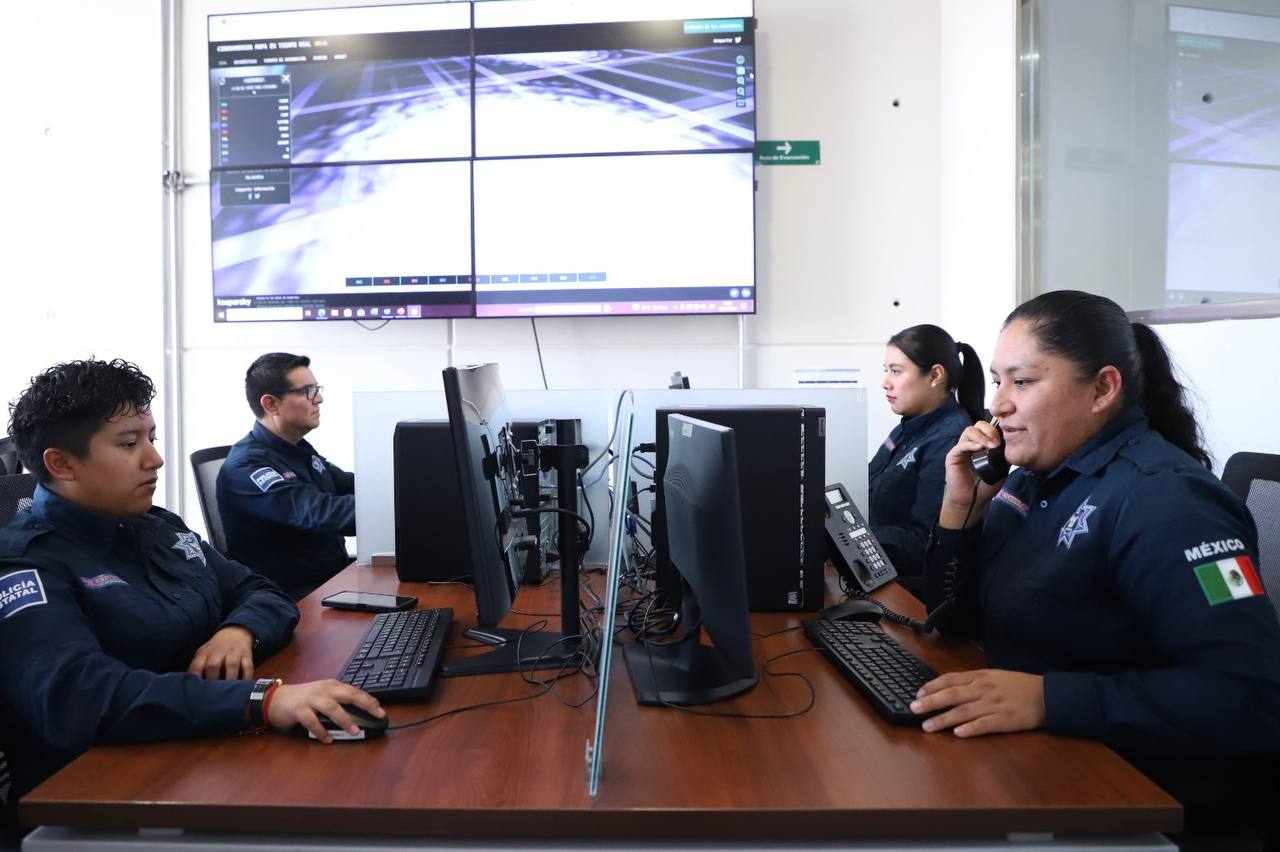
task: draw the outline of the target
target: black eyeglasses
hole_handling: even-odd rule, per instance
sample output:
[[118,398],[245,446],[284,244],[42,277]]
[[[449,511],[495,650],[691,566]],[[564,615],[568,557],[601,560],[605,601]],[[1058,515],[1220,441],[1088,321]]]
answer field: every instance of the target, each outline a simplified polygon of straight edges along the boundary
[[308,384],[299,387],[283,389],[274,395],[278,396],[282,396],[289,393],[304,393],[308,401],[314,401],[315,397],[323,392],[323,385],[317,384]]

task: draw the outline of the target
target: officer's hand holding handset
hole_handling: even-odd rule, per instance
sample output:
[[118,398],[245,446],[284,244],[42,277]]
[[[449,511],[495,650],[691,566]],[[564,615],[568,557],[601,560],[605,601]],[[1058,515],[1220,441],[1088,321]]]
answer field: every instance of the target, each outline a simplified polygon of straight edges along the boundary
[[358,734],[360,729],[341,705],[352,704],[381,719],[386,715],[376,698],[364,691],[332,679],[298,684],[282,684],[275,689],[267,710],[267,720],[271,726],[280,729],[290,729],[298,723],[325,744],[333,742],[333,737],[317,719],[317,713],[322,714],[352,735]]
[[1003,448],[1003,435],[998,427],[999,419],[994,417],[991,422],[979,421],[964,430],[957,443],[947,454],[945,463],[946,491],[939,518],[939,527],[950,529],[973,526],[981,522],[985,508],[998,491],[1003,477],[994,484],[981,481],[973,458],[983,453],[989,469],[996,467],[989,453]]
[[[922,723],[924,730],[933,732],[951,729],[959,737],[1035,729],[1044,726],[1045,710],[1043,679],[1041,675],[993,669],[946,673],[925,684],[910,705],[913,712],[923,715],[939,712]],[[986,507],[994,497],[1008,473],[1008,465],[1003,456],[1004,441],[997,417],[990,422],[980,421],[965,430],[946,458],[947,489],[939,520],[939,526],[952,529],[973,526],[981,522]]]

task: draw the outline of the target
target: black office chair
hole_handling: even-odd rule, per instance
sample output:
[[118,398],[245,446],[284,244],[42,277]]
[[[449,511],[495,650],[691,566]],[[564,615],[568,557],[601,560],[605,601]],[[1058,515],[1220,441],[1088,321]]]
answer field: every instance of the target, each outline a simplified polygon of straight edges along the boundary
[[29,507],[37,484],[35,478],[28,474],[0,475],[0,527],[8,524],[18,512]]
[[230,445],[203,449],[192,453],[190,459],[195,477],[197,493],[209,540],[216,550],[225,555],[227,551],[225,535],[217,505],[216,484],[218,474],[230,450]]
[[4,751],[0,750],[0,849],[19,849],[23,832],[19,830],[16,818],[16,810],[15,803],[10,800],[11,789],[10,778],[10,771]]
[[1259,540],[1259,570],[1270,601],[1280,616],[1280,455],[1244,452],[1240,452],[1231,456],[1224,469],[1222,477],[1224,484],[1245,501],[1257,525]]
[[21,472],[21,465],[18,458],[17,449],[12,439],[7,437],[0,437],[0,475],[7,475],[16,474]]
[[[31,495],[36,493],[36,478],[26,473],[14,473],[8,476],[0,475],[0,527],[7,525],[17,514],[31,505]],[[0,746],[0,849],[17,848],[23,833],[18,832],[18,824],[13,818],[13,802],[9,802],[9,760]]]

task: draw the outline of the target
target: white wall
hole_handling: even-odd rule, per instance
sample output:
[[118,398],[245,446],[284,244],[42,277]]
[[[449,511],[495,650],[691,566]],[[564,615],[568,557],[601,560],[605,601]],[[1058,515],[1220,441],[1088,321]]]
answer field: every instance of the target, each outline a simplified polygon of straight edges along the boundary
[[[104,4],[82,1],[55,8],[40,2],[0,2],[0,33],[6,34],[0,52],[0,76],[7,81],[0,155],[4,168],[4,200],[0,208],[0,247],[3,329],[0,333],[0,402],[15,399],[31,376],[57,361],[90,356],[131,359],[156,379],[163,375],[160,16],[159,3]],[[103,55],[112,54],[110,80],[103,79]],[[162,398],[154,408],[162,420]]]
[[940,251],[939,255],[940,309],[943,324],[956,339],[973,345],[986,370],[1001,323],[1016,304],[1017,219],[1016,214],[1016,0],[941,0],[940,185]]
[[1275,377],[1275,366],[1280,349],[1280,318],[1155,326],[1193,392],[1198,421],[1204,426],[1207,447],[1213,457],[1215,470],[1220,473],[1230,455],[1242,451],[1280,454],[1280,435],[1275,424],[1280,423],[1280,384]]

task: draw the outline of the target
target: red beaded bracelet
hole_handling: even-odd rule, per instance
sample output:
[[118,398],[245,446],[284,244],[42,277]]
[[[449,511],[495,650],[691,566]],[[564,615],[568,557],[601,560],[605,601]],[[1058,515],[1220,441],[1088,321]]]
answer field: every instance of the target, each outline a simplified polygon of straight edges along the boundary
[[255,734],[264,732],[270,728],[269,718],[267,714],[270,697],[277,686],[283,684],[283,680],[279,678],[272,679],[260,678],[255,683],[250,695],[248,709],[250,727],[241,733]]
[[269,708],[272,697],[277,688],[284,683],[283,679],[276,678],[266,692],[263,699],[263,708],[262,712],[263,720],[263,730],[270,729]]

